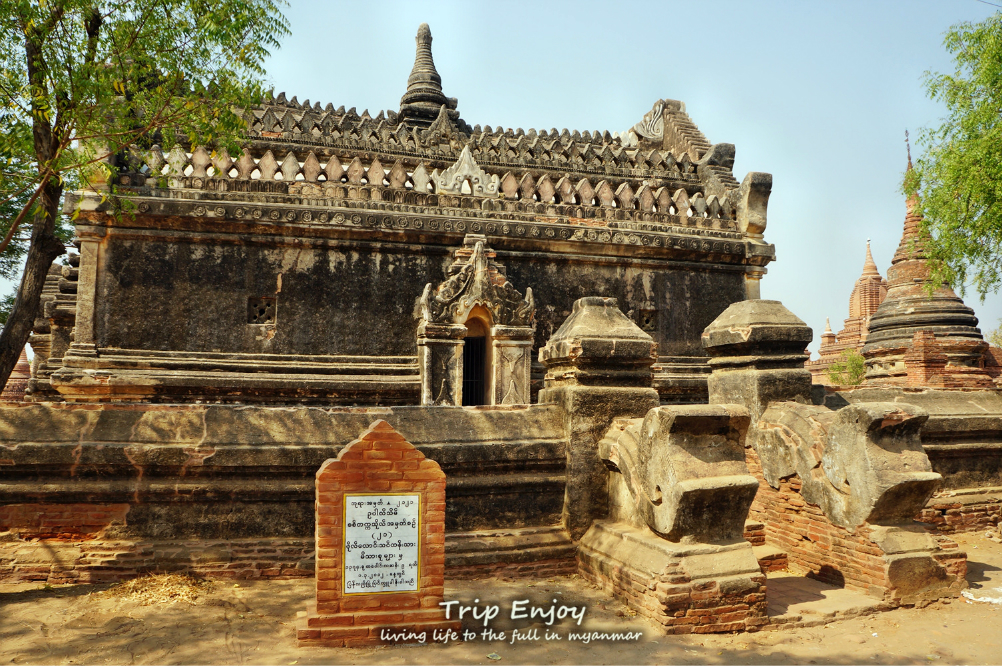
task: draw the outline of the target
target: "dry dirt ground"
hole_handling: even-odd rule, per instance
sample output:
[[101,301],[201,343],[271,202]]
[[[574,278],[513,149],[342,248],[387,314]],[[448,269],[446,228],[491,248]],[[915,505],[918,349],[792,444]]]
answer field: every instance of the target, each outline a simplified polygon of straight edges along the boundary
[[[0,584],[0,664],[413,664],[918,664],[1001,664],[1001,605],[960,598],[922,608],[907,608],[832,622],[825,626],[748,634],[699,636],[665,636],[578,577],[534,581],[487,580],[447,582],[446,598],[500,605],[502,613],[490,626],[507,634],[504,641],[481,641],[481,623],[464,619],[465,628],[478,632],[477,639],[445,645],[379,647],[363,649],[297,648],[293,625],[313,592],[312,580],[215,583],[185,590],[194,601],[153,602],[135,589],[97,585],[47,587],[36,584]],[[981,533],[959,535],[957,540],[969,554],[969,581],[973,598],[1001,596],[1001,546]],[[566,620],[549,627],[540,622],[503,620],[513,599],[530,599],[535,606],[584,605],[588,608],[581,628]],[[568,641],[568,632],[586,631],[642,633],[634,641]],[[540,640],[510,641],[513,626],[527,633],[535,626]],[[562,636],[562,640],[545,640],[545,631]]]

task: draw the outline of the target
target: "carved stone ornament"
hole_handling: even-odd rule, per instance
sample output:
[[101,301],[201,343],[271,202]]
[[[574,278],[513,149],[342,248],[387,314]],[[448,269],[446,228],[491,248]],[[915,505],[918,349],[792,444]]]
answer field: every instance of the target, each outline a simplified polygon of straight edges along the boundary
[[663,139],[664,126],[662,120],[665,104],[664,100],[658,100],[650,111],[643,116],[642,120],[633,126],[632,131],[639,136],[650,140],[659,141]]
[[490,176],[476,164],[470,152],[469,147],[465,145],[457,162],[440,174],[436,179],[436,192],[441,193],[461,194],[463,182],[469,180],[472,196],[484,196],[497,195],[499,186],[499,178],[496,174]]
[[[422,320],[437,324],[464,324],[473,306],[480,305],[491,312],[494,326],[533,326],[535,310],[531,287],[527,288],[525,298],[507,281],[497,265],[488,258],[489,251],[482,240],[477,240],[472,252],[467,248],[468,242],[457,254],[457,261],[450,269],[452,275],[434,290],[431,283],[427,284],[419,301]],[[469,259],[462,263],[464,251],[469,254]]]

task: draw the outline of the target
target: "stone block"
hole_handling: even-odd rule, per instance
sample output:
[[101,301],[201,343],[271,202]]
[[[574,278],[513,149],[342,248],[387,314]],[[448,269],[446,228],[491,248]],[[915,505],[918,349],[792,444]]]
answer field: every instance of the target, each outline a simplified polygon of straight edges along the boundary
[[611,493],[611,517],[622,519],[637,526],[645,526],[673,541],[718,542],[742,538],[749,508],[758,488],[758,481],[748,473],[744,458],[744,439],[749,423],[748,411],[737,405],[688,406],[664,406],[653,409],[642,419],[622,419],[614,423],[599,444],[599,456],[619,473],[611,483],[627,492]]

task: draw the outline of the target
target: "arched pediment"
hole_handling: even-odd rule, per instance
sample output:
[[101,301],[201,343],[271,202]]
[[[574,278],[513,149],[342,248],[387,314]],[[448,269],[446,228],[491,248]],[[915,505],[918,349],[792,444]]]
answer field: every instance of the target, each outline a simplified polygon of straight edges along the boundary
[[492,259],[494,252],[487,248],[483,237],[470,234],[464,241],[464,246],[456,252],[456,259],[450,269],[451,275],[434,289],[431,282],[427,284],[419,302],[422,319],[427,322],[438,324],[464,324],[472,309],[479,305],[491,314],[493,325],[525,327],[533,327],[535,310],[531,287],[527,288],[525,297],[508,282],[500,268]]

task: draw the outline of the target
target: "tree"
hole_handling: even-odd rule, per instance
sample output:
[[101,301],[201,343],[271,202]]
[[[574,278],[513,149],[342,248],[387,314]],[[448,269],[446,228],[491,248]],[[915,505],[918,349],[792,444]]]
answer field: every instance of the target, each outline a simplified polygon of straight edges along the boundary
[[929,97],[946,103],[948,115],[939,127],[924,130],[919,140],[924,152],[911,171],[907,171],[903,187],[906,195],[919,194],[919,211],[924,217],[921,227],[933,285],[946,282],[963,295],[967,283],[971,282],[983,301],[988,293],[999,291],[1001,255],[1001,140],[1001,13],[996,14],[980,23],[959,23],[946,32],[944,45],[955,57],[956,69],[953,74],[926,73],[925,82]]
[[1003,347],[1003,318],[997,322],[998,323],[997,327],[989,331],[985,339],[993,346],[998,347]]
[[0,325],[5,325],[10,313],[10,311],[13,306],[14,298],[14,293],[8,294],[0,298]]
[[833,362],[827,369],[828,378],[833,384],[843,386],[858,385],[863,382],[866,370],[864,357],[854,349],[847,349],[842,352],[840,360]]
[[263,61],[288,29],[277,0],[0,0],[0,177],[0,199],[17,213],[2,225],[6,235],[0,243],[0,261],[13,261],[17,252],[23,252],[26,267],[0,338],[0,385],[4,385],[29,335],[39,306],[39,299],[49,265],[66,250],[59,226],[63,190],[75,181],[93,184],[109,180],[111,160],[132,143],[143,149],[156,139],[167,148],[180,139],[196,144],[234,146],[243,124],[240,108],[260,98]]

